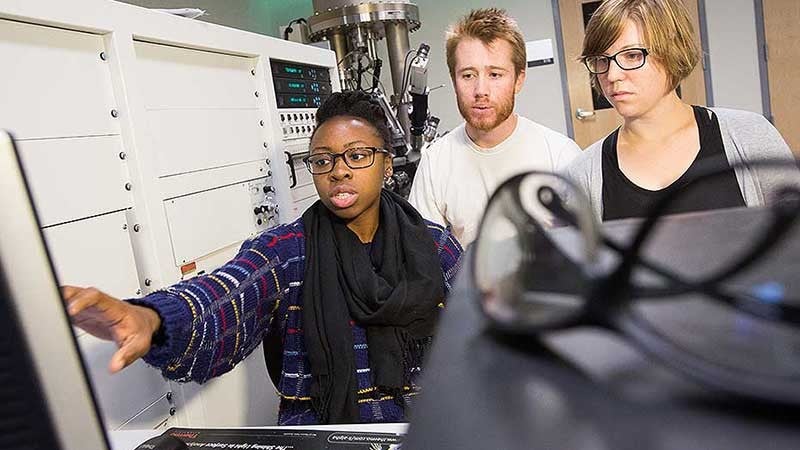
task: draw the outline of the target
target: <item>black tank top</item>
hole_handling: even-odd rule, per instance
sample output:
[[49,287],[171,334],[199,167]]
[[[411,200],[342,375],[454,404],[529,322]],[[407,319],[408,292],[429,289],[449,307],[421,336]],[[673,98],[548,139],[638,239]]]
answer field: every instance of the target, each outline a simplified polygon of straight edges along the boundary
[[[686,184],[690,180],[696,177],[698,170],[704,170],[708,166],[723,168],[730,167],[725,153],[718,119],[714,113],[702,107],[692,106],[699,132],[700,149],[695,159],[683,175],[669,186],[656,191],[645,189],[635,184],[625,176],[619,167],[617,152],[618,128],[603,141],[602,159],[603,184],[602,189],[603,221],[625,218],[646,216],[651,206],[664,196]],[[708,183],[702,194],[684,197],[682,201],[673,204],[668,209],[667,214],[744,206],[745,204],[734,173],[731,171],[723,176],[715,178],[713,183]]]

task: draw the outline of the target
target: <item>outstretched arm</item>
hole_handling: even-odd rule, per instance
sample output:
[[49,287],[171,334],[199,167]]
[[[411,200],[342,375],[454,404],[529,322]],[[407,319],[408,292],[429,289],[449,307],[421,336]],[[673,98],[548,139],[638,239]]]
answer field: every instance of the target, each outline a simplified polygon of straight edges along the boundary
[[[146,362],[161,369],[164,376],[174,380],[203,382],[230,370],[258,346],[284,293],[288,270],[297,270],[295,262],[303,259],[302,231],[296,232],[289,226],[281,226],[245,243],[234,258],[222,267],[207,275],[196,277],[138,299],[123,302],[92,290],[84,295],[94,299],[82,301],[73,295],[68,302],[74,323],[101,338],[114,340],[120,349],[112,359],[110,369],[116,372],[145,353],[144,358]],[[156,340],[152,342],[154,328]]]

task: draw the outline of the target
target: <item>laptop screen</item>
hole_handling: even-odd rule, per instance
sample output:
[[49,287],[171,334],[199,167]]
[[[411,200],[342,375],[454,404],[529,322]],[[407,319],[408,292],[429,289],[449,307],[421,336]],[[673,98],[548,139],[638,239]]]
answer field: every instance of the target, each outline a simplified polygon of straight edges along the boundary
[[0,249],[0,316],[4,320],[0,337],[0,449],[104,450],[110,449],[103,424],[58,287],[58,283],[40,229],[39,223],[14,143],[10,135],[0,130]]

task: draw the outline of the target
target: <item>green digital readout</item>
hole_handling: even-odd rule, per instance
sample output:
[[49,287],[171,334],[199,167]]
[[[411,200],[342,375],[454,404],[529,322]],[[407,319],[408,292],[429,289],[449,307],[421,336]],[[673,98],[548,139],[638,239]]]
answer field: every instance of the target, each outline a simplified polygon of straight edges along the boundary
[[[277,108],[310,108],[319,106],[323,97],[328,95],[331,91],[328,69],[309,66],[299,63],[271,60],[271,71],[273,75],[273,83],[276,95]],[[325,77],[323,81],[318,80],[318,77]]]

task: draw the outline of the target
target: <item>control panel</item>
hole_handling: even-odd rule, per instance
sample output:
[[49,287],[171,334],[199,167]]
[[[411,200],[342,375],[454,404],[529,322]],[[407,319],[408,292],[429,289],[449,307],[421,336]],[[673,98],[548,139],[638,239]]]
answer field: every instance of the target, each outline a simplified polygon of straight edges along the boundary
[[316,124],[316,108],[310,109],[299,109],[285,110],[280,112],[280,119],[284,141],[303,138],[310,139]]
[[277,224],[279,209],[278,203],[275,197],[275,189],[269,181],[269,177],[248,182],[248,191],[250,192],[251,204],[253,208],[253,220],[257,230],[261,231]]
[[316,125],[316,110],[332,90],[329,68],[276,60],[270,62],[283,141],[285,161],[289,175],[293,209],[288,216],[297,217],[318,198],[313,183],[313,179],[304,166],[302,159],[308,154],[311,137]]

